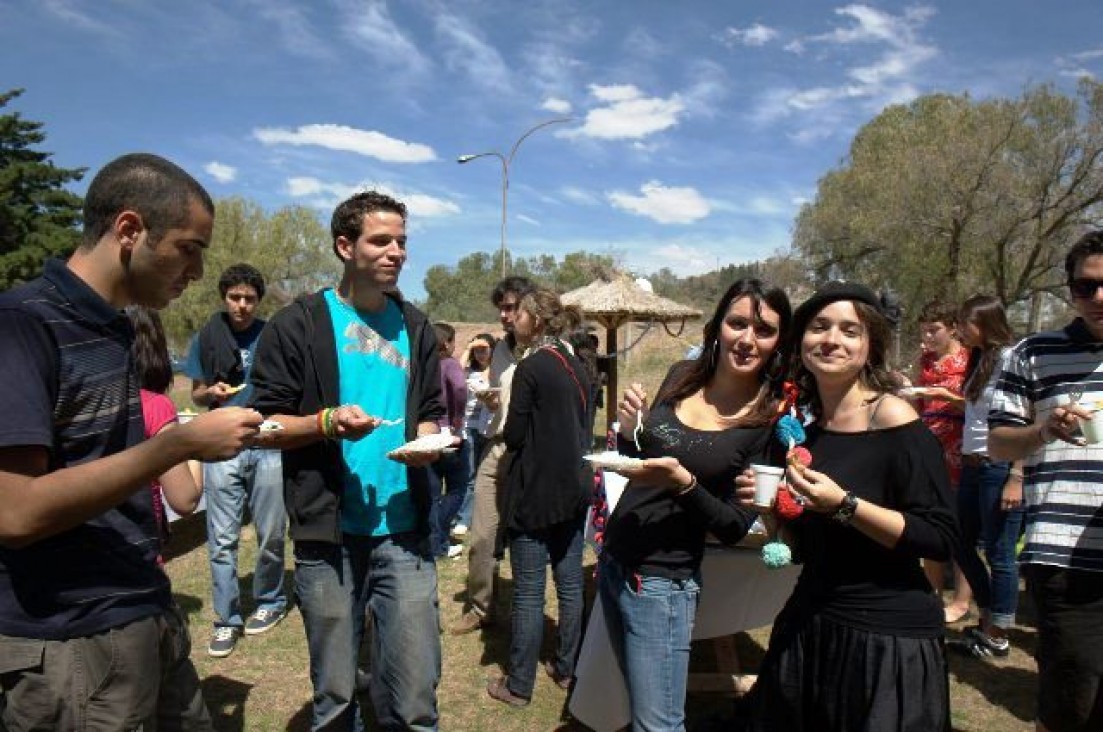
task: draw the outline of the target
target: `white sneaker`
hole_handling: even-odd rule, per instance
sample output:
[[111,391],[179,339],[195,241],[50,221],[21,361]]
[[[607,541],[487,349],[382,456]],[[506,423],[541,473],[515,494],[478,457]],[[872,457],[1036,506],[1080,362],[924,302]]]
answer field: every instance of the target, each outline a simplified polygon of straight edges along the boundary
[[450,545],[447,551],[447,557],[450,559],[458,559],[461,555],[463,551],[463,546],[460,544],[454,544]]
[[452,536],[457,538],[465,536],[468,532],[468,527],[464,524],[461,523],[454,526],[451,531]]

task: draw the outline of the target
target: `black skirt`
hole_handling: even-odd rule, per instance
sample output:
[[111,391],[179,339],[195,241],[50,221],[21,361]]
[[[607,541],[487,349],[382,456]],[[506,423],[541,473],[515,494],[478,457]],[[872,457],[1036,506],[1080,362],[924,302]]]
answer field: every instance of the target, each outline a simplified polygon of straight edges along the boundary
[[950,732],[948,672],[941,638],[910,638],[859,630],[816,615],[799,623],[776,625],[755,686],[738,708],[735,728],[750,732],[850,731],[882,732]]

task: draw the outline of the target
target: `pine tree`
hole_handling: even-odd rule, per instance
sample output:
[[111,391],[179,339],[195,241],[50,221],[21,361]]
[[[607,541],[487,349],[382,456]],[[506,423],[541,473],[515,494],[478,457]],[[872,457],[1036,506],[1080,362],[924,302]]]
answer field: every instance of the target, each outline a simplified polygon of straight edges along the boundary
[[[18,112],[0,114],[0,291],[37,276],[48,258],[54,256],[68,256],[78,244],[82,201],[80,197],[64,189],[63,185],[82,179],[85,169],[65,169],[54,166],[49,160],[51,153],[32,149],[46,139],[42,123],[24,120]],[[0,94],[0,110],[24,92],[21,88]]]

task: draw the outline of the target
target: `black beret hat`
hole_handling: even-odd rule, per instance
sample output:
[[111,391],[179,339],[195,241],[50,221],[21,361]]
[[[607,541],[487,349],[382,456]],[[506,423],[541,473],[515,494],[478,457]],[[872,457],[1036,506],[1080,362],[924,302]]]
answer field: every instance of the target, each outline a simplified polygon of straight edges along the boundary
[[817,290],[797,308],[794,314],[792,332],[795,337],[799,339],[810,321],[818,312],[831,303],[844,300],[862,302],[873,307],[880,315],[885,316],[880,298],[869,288],[862,284],[840,281],[830,281]]

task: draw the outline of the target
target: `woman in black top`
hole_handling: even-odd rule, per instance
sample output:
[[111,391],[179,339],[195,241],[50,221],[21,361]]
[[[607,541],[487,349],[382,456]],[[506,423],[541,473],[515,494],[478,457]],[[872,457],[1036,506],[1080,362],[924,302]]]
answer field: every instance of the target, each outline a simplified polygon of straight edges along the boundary
[[607,525],[599,572],[599,589],[609,632],[629,690],[633,730],[684,730],[684,707],[691,635],[699,591],[699,573],[707,531],[728,544],[743,538],[755,519],[754,511],[734,505],[734,479],[752,462],[760,459],[769,441],[770,424],[776,413],[783,361],[777,349],[791,317],[786,294],[751,278],[735,282],[724,295],[704,330],[703,350],[698,360],[679,363],[669,373],[649,411],[644,390],[636,384],[626,390],[619,407],[621,452],[646,458],[642,468],[622,471],[630,481]]
[[546,564],[552,565],[558,604],[558,640],[555,658],[544,669],[563,689],[569,685],[580,643],[583,608],[582,535],[591,475],[581,458],[593,439],[587,430],[589,382],[584,368],[560,336],[580,322],[578,310],[565,308],[554,291],[539,289],[521,298],[513,330],[519,346],[527,349],[513,376],[503,438],[508,449],[501,518],[504,539],[508,542],[513,582],[511,647],[508,676],[491,681],[487,688],[490,697],[514,706],[524,706],[531,698],[543,635]]
[[775,622],[768,650],[745,707],[748,730],[880,730],[936,732],[949,729],[948,678],[943,652],[943,614],[940,600],[933,593],[920,565],[921,558],[948,560],[958,539],[942,448],[908,403],[889,393],[896,385],[885,364],[891,331],[874,294],[865,286],[836,282],[825,285],[795,311],[794,324],[796,380],[803,405],[815,420],[807,429],[806,446],[812,455],[811,466],[789,466],[786,478],[792,490],[806,501],[806,511],[788,526],[804,567],[793,594]]

